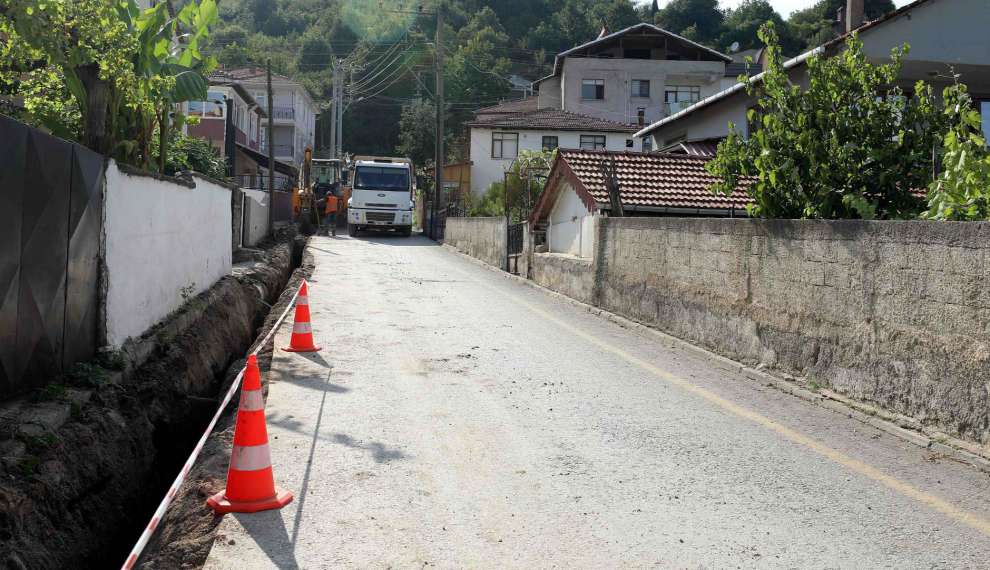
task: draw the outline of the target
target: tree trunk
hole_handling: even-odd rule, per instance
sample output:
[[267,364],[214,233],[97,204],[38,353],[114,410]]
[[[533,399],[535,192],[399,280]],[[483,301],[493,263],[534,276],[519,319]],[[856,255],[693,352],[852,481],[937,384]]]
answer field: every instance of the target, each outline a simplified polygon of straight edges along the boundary
[[83,111],[83,124],[82,141],[84,145],[95,151],[105,155],[109,154],[112,139],[107,131],[107,119],[110,100],[110,84],[99,77],[99,66],[95,63],[75,68],[76,72],[84,86],[87,98],[86,107]]
[[168,125],[169,119],[168,114],[168,106],[166,105],[160,112],[158,122],[159,120],[159,174],[165,174],[165,166],[167,161],[168,139]]

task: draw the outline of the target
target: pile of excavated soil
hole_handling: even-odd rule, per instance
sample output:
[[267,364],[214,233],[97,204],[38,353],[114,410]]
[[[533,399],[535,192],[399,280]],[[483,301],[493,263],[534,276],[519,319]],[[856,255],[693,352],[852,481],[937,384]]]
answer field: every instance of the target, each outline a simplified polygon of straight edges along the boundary
[[[4,568],[94,568],[119,567],[218,406],[217,396],[234,377],[229,371],[233,359],[241,357],[255,338],[270,303],[282,290],[293,264],[293,230],[284,232],[255,255],[255,260],[192,300],[134,344],[141,350],[124,349],[123,355],[142,353],[142,363],[134,367],[123,358],[112,359],[123,371],[108,370],[89,362],[28,398],[0,406],[0,564]],[[204,454],[203,467],[211,472],[225,450],[213,439]],[[194,478],[195,486],[223,484],[204,477]]]
[[[207,497],[223,490],[230,456],[237,405],[231,404],[226,410],[206,444],[202,453],[178,493],[167,514],[140,561],[140,566],[145,569],[176,569],[199,568],[203,565],[216,538],[216,530],[221,520],[206,504]],[[314,261],[308,253],[302,253],[302,259],[278,300],[273,306],[258,336],[264,337],[285,309],[302,280],[312,275]],[[258,357],[266,392],[273,347],[273,339],[260,348]],[[245,362],[241,358],[230,367],[223,390],[227,389]],[[293,318],[291,310],[286,319]]]

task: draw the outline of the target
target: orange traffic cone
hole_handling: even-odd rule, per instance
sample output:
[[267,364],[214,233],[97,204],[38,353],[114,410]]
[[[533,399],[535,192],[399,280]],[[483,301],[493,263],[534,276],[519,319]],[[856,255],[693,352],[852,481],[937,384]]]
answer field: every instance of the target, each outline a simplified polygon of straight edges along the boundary
[[209,498],[207,502],[217,513],[237,512],[248,513],[280,508],[292,501],[292,493],[275,486],[265,418],[264,403],[259,370],[256,355],[251,355],[248,359],[244,376],[234,435],[233,446],[225,490]]
[[296,302],[295,315],[292,334],[289,347],[282,348],[284,351],[293,352],[315,352],[320,350],[320,347],[315,346],[312,331],[308,300],[308,289],[306,281],[303,281]]

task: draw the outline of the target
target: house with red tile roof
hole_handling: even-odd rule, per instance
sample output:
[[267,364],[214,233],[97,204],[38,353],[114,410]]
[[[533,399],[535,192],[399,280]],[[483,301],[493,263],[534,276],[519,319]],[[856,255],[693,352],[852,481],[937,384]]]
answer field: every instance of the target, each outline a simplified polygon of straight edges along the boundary
[[704,168],[710,157],[679,154],[575,150],[561,149],[553,164],[545,187],[530,218],[535,227],[545,227],[548,251],[588,258],[593,256],[594,217],[610,215],[611,206],[602,166],[614,163],[620,199],[625,216],[707,216],[728,217],[747,216],[746,206],[752,202],[746,190],[752,179],[741,179],[735,191],[729,196],[714,194],[709,189],[717,179]]

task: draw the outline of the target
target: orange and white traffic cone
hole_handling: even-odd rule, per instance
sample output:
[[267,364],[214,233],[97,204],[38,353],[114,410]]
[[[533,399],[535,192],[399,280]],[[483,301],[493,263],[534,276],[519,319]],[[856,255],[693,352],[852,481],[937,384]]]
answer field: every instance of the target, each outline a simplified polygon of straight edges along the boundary
[[306,281],[303,281],[300,287],[300,290],[296,300],[295,314],[293,328],[289,347],[282,348],[284,351],[293,352],[315,352],[321,349],[314,344],[311,323],[308,300],[308,287]]
[[217,513],[248,513],[281,508],[293,500],[292,493],[275,486],[265,418],[264,401],[256,355],[250,355],[248,359],[244,376],[234,435],[233,446],[225,490],[209,498],[207,502]]

